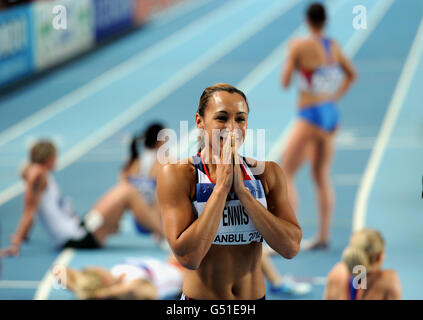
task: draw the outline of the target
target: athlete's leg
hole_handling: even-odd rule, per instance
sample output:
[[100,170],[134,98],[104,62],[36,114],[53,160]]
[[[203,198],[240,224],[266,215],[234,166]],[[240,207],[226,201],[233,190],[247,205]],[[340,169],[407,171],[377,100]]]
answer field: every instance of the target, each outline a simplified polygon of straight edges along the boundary
[[277,270],[273,264],[268,254],[263,250],[262,253],[262,270],[264,275],[273,286],[282,282],[282,277]]
[[283,277],[278,271],[269,256],[265,251],[262,251],[262,269],[264,276],[270,283],[270,292],[274,294],[282,294],[305,295],[311,291],[311,285],[307,283],[299,282],[295,281],[291,278],[287,277]]
[[128,207],[133,213],[138,223],[144,226],[148,229],[153,231],[156,236],[163,238],[164,234],[162,226],[161,219],[160,209],[158,201],[156,201],[151,205],[148,204],[144,197],[142,197],[137,189],[136,189],[130,184],[125,182],[125,186],[128,190]]
[[333,157],[333,147],[334,133],[322,135],[320,139],[315,140],[313,147],[312,166],[312,174],[315,182],[315,186],[317,193],[319,213],[320,215],[318,234],[317,240],[321,243],[327,243],[329,238],[330,228],[334,205],[334,191],[330,176],[330,168]]
[[281,165],[286,178],[288,191],[288,195],[291,205],[296,213],[299,207],[298,196],[294,180],[295,174],[307,157],[310,145],[314,138],[313,132],[317,129],[304,121],[300,120],[295,125],[287,144],[285,151],[282,158]]
[[119,222],[124,212],[128,209],[132,211],[138,222],[147,228],[161,235],[162,235],[162,231],[159,212],[157,206],[149,206],[145,200],[133,186],[128,182],[122,179],[116,186],[109,190],[106,194],[102,196],[93,209],[102,215],[104,221],[103,225],[95,233],[96,237],[101,241],[111,233],[115,232],[118,228]]

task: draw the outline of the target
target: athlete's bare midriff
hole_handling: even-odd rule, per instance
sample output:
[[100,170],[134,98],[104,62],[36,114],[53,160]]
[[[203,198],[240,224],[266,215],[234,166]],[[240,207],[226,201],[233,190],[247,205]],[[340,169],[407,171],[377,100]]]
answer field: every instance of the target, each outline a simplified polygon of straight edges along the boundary
[[299,96],[298,105],[298,109],[300,110],[305,109],[318,104],[330,101],[331,99],[330,95],[326,94],[322,95],[319,95],[311,94],[307,92],[300,91]]
[[252,300],[262,298],[265,294],[265,284],[261,266],[261,243],[253,243],[246,245],[212,245],[209,251],[204,258],[197,270],[188,270],[186,273],[183,286],[183,293],[190,298],[206,300],[222,299],[226,300],[229,299]]

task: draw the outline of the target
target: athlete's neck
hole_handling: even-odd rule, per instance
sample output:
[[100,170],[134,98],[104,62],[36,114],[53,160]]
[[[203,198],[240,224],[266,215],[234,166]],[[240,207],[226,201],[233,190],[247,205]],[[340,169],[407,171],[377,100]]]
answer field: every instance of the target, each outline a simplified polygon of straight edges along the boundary
[[203,149],[200,153],[202,161],[206,165],[208,172],[210,176],[214,176],[214,174],[216,171],[216,161],[213,161],[213,154],[209,152],[207,152],[207,149]]
[[202,161],[207,168],[208,172],[211,176],[214,176],[214,172],[216,171],[216,164],[214,160],[213,162],[213,154],[209,152],[207,152],[207,149],[203,149],[200,153]]
[[320,39],[324,37],[324,30],[322,29],[311,29],[311,36],[314,38]]

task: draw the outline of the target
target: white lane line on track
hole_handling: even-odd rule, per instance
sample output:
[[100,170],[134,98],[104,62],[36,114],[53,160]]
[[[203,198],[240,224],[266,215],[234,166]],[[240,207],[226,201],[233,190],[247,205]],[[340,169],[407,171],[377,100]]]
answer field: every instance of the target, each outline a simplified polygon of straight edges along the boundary
[[22,181],[19,181],[17,182],[0,193],[0,206],[1,206],[5,203],[14,198],[24,191],[25,187]]
[[[75,147],[62,158],[58,166],[58,171],[67,166],[128,123],[163,99],[175,90],[190,80],[195,76],[254,35],[300,1],[301,0],[292,0],[290,1],[278,2],[250,21],[248,25],[234,33],[228,38],[208,52],[205,56],[201,57],[188,66],[183,69],[150,94],[133,105],[123,114],[110,123],[104,126],[94,134]],[[52,286],[54,282],[54,278],[49,269],[41,282],[41,283],[33,299],[39,300],[48,299]],[[68,254],[66,249],[60,255],[58,259],[70,259],[66,262],[60,261],[61,264],[67,265],[74,253]],[[54,264],[60,264],[56,261]],[[61,257],[65,254],[65,258]]]
[[40,283],[39,281],[26,281],[18,280],[20,281],[10,280],[0,280],[0,289],[32,289],[37,288]]
[[152,15],[148,23],[153,23],[155,27],[167,24],[183,15],[196,9],[212,1],[213,0],[186,0],[174,5],[173,5],[164,10],[158,12]]
[[365,225],[365,222],[369,197],[376,175],[397,119],[406,98],[407,93],[423,54],[423,19],[422,19],[412,45],[399,79],[379,132],[359,187],[354,207],[352,232],[362,229]]
[[[52,287],[54,283],[55,279],[50,269],[49,269],[41,281],[34,296],[34,300],[47,300],[51,291]],[[51,266],[60,265],[67,266],[73,257],[75,253],[74,249],[64,249],[56,259]]]
[[166,52],[176,47],[188,39],[199,33],[219,20],[229,17],[250,1],[228,1],[226,4],[199,18],[182,29],[160,41],[147,49],[132,57],[100,75],[86,84],[68,94],[0,133],[0,147],[5,144],[21,136],[25,133],[55,116],[65,111],[90,96],[96,93],[140,68],[161,56]]

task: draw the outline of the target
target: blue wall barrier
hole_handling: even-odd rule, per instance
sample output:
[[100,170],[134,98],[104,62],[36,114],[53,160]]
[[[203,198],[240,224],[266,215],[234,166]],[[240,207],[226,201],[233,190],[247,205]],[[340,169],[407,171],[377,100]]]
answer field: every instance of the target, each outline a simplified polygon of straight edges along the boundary
[[34,72],[33,45],[33,34],[32,36],[33,15],[32,8],[28,6],[21,6],[0,13],[0,87],[6,84],[19,79],[24,76]]
[[[97,43],[120,34],[148,21],[149,14],[162,10],[181,0],[56,0],[36,2],[26,5],[22,5],[0,12],[0,89],[24,77],[51,67],[76,56],[90,49]],[[62,29],[54,26],[54,21],[62,22],[66,20],[66,27]],[[58,16],[64,13],[56,8],[65,8],[65,14],[62,19]]]
[[133,15],[134,1],[132,0],[93,0],[94,6],[94,16],[95,38],[97,42],[101,41],[124,31],[131,29],[134,25]]

